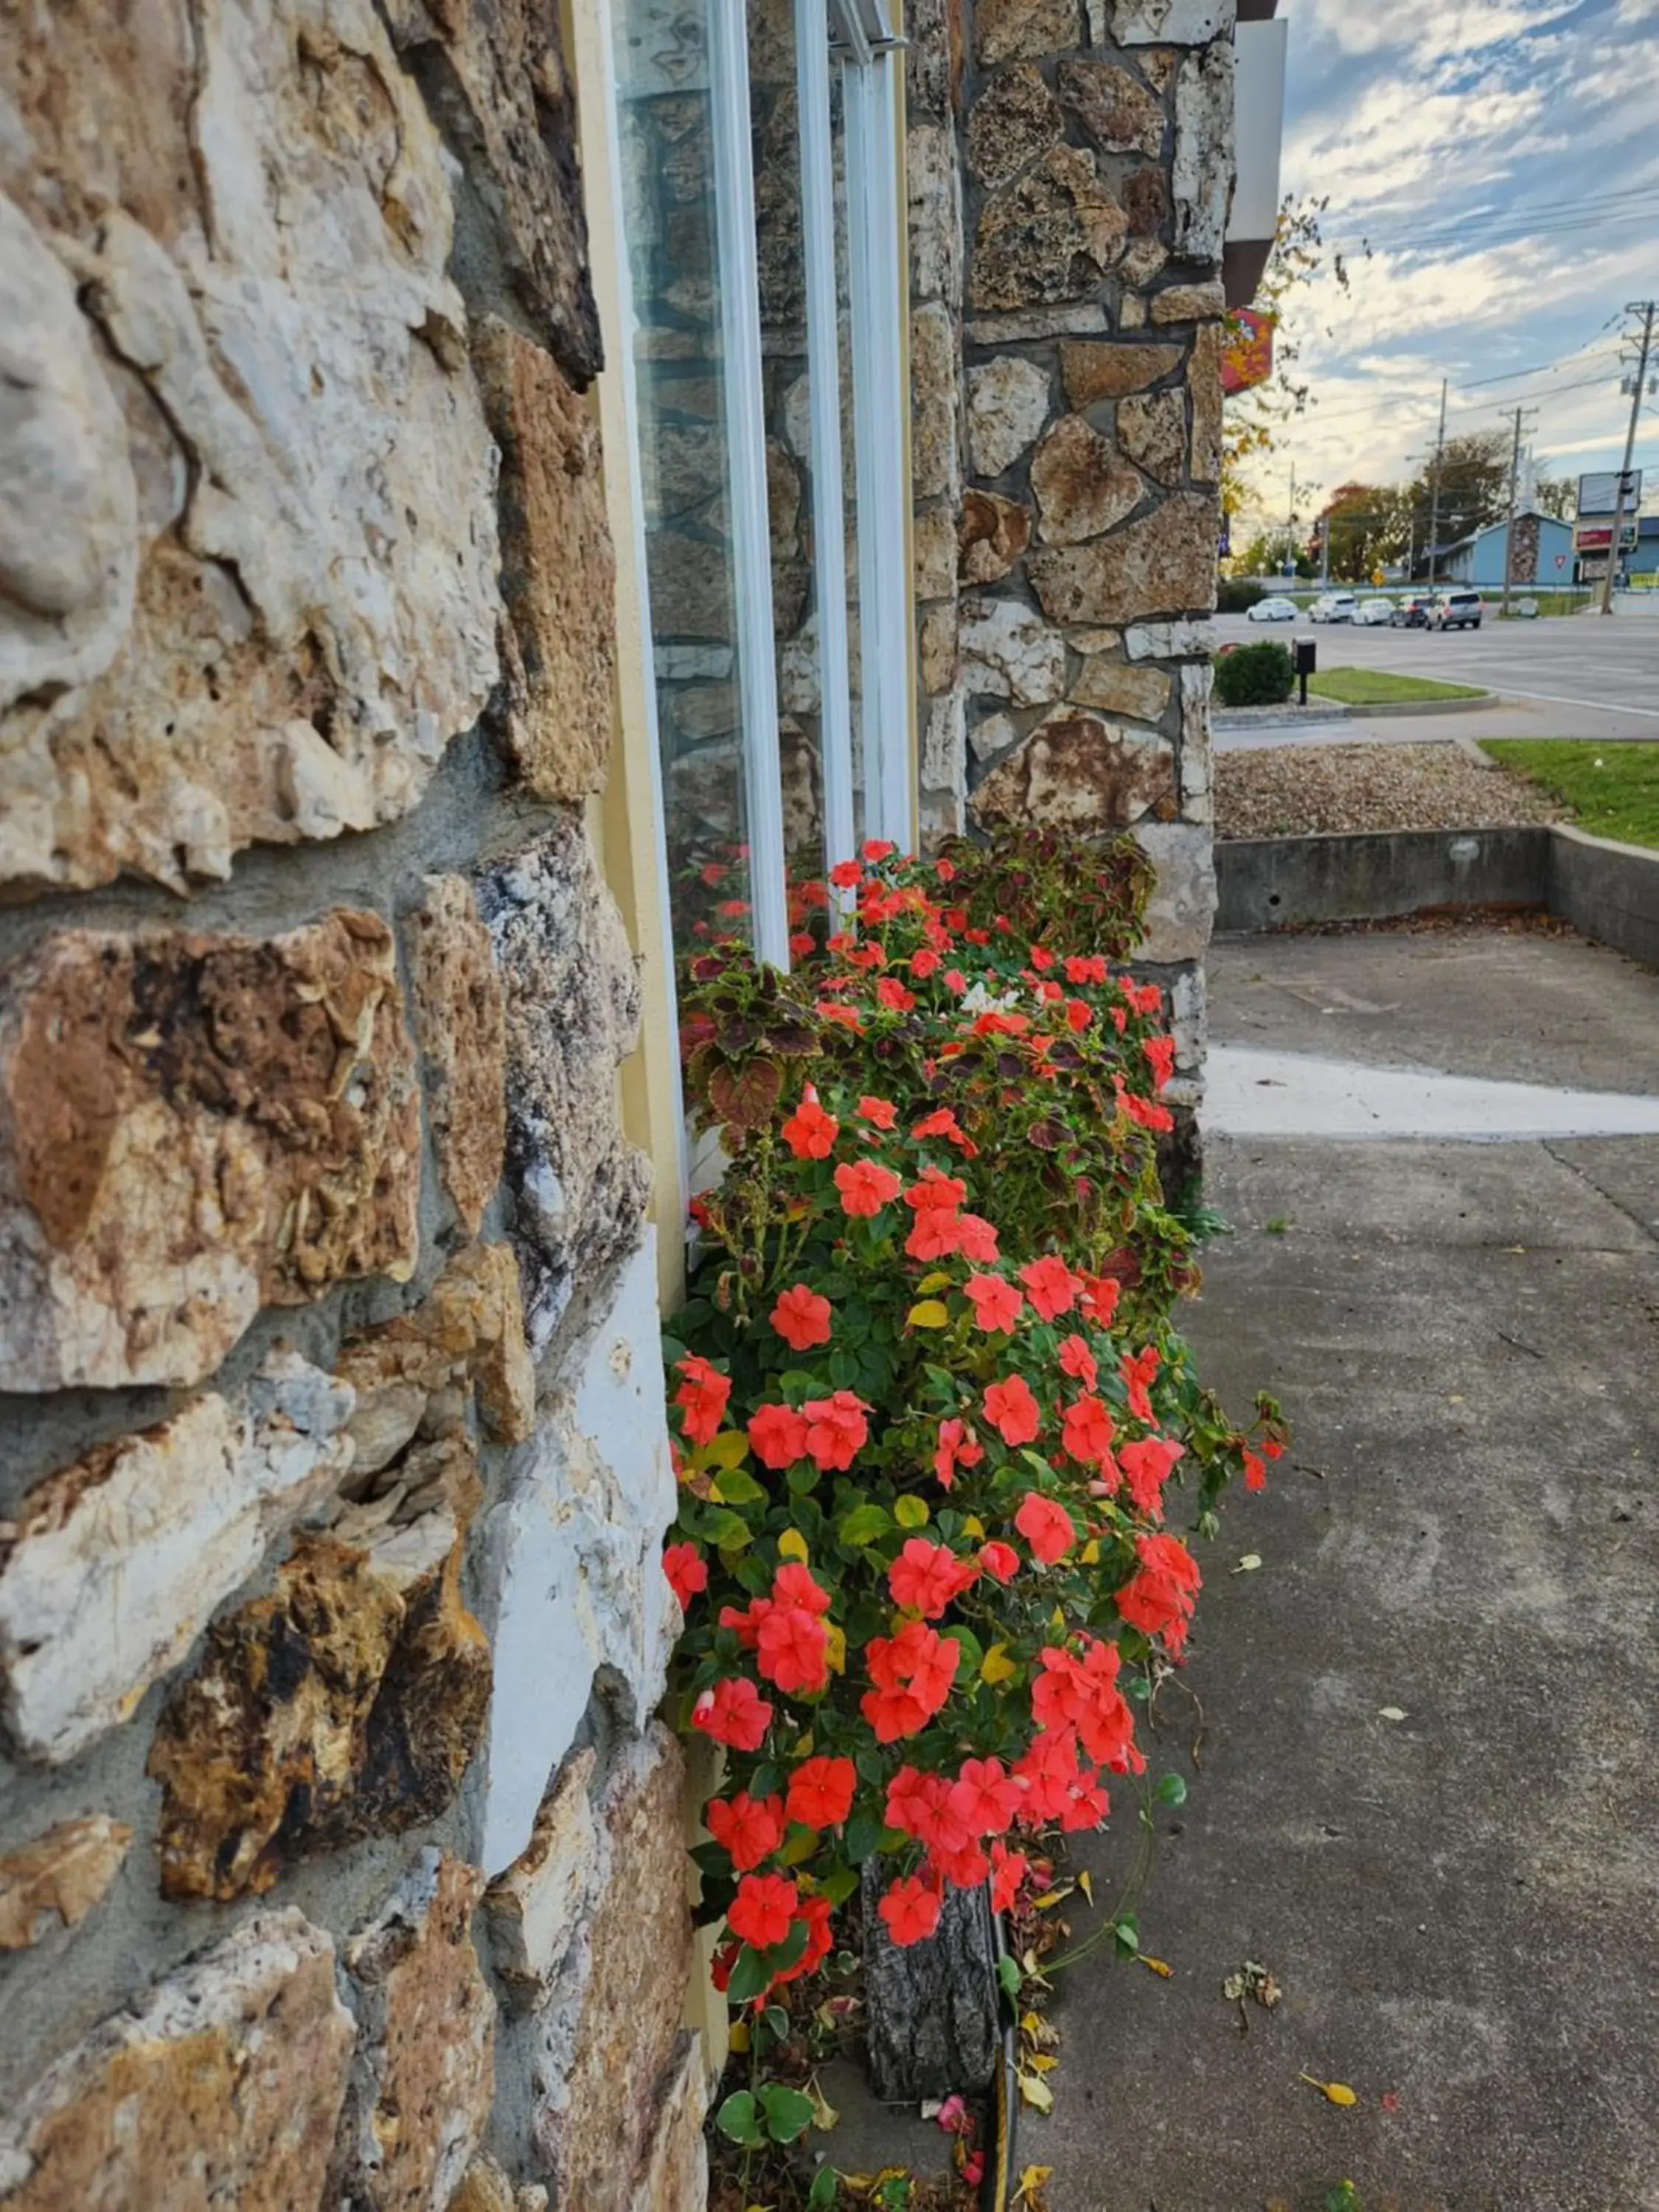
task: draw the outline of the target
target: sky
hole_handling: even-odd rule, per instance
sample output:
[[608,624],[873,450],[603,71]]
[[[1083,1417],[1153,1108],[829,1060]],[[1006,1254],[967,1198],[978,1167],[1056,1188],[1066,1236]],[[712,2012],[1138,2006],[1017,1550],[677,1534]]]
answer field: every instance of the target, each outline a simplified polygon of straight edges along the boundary
[[[1328,264],[1286,312],[1315,400],[1253,474],[1258,511],[1284,516],[1291,465],[1328,494],[1345,481],[1403,481],[1434,441],[1443,376],[1450,379],[1447,434],[1503,425],[1517,403],[1531,413],[1525,432],[1540,466],[1551,476],[1618,466],[1630,404],[1620,393],[1619,337],[1627,301],[1659,295],[1659,0],[1279,0],[1290,37],[1282,187],[1330,201],[1322,220],[1328,245],[1344,252],[1351,287],[1341,290]],[[1635,459],[1651,471],[1643,506],[1659,507],[1659,397],[1647,404]],[[1319,505],[1297,499],[1304,520]]]

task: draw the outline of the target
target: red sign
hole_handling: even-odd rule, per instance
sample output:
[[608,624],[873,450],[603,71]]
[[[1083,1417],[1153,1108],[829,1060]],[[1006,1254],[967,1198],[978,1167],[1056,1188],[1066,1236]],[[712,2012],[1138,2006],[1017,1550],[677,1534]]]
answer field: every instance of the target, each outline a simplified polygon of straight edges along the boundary
[[1231,396],[1267,382],[1273,374],[1274,317],[1259,311],[1245,308],[1233,311],[1227,319],[1222,349],[1222,381],[1224,394]]

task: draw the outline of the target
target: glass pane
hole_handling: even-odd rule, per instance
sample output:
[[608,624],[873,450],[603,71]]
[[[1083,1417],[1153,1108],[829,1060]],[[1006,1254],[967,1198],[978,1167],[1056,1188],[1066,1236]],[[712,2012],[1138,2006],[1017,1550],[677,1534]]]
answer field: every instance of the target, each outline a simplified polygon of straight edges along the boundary
[[859,550],[856,495],[857,476],[854,426],[853,368],[853,317],[849,236],[848,137],[846,127],[845,69],[836,68],[832,110],[835,202],[837,349],[841,381],[841,418],[842,426],[843,580],[848,611],[854,830],[856,841],[861,843],[866,836],[866,799],[861,688],[862,664],[859,596]]
[[737,645],[737,572],[732,537],[732,460],[723,344],[709,14],[718,0],[617,0],[613,13],[625,232],[633,297],[633,349],[672,921],[677,951],[686,951],[715,934],[752,940],[743,736],[742,672]]

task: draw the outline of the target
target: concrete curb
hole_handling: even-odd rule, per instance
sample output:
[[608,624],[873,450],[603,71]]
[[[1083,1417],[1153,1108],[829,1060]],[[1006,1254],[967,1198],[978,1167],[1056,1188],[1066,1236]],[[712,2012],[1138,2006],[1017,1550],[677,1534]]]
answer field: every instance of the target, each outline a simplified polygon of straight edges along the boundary
[[1239,733],[1293,728],[1343,720],[1368,720],[1385,718],[1432,718],[1449,714],[1484,711],[1503,704],[1500,694],[1484,692],[1470,697],[1422,701],[1403,701],[1364,706],[1328,699],[1310,690],[1309,707],[1304,710],[1292,702],[1285,702],[1289,710],[1265,708],[1213,709],[1212,716],[1212,732]]
[[1545,911],[1568,921],[1587,936],[1649,964],[1659,966],[1659,850],[1628,846],[1564,826],[1526,825],[1464,830],[1319,835],[1273,839],[1219,841],[1215,848],[1218,897],[1217,933],[1260,933],[1328,922],[1401,920],[1419,914],[1489,909]]
[[1444,714],[1482,711],[1501,704],[1501,695],[1484,691],[1473,696],[1429,700],[1407,700],[1365,705],[1348,705],[1343,709],[1347,718],[1359,720],[1392,718],[1436,717]]

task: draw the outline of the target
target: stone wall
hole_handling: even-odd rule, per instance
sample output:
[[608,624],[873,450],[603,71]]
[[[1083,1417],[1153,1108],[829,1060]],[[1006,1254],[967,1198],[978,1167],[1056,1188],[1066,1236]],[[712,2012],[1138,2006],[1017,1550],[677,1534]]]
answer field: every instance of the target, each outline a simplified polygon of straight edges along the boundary
[[[965,817],[980,828],[1033,820],[1094,836],[1132,828],[1160,874],[1144,960],[1165,984],[1179,1048],[1174,1100],[1194,1100],[1204,1030],[1201,961],[1213,908],[1208,715],[1220,467],[1220,261],[1231,183],[1233,0],[921,0],[912,14],[909,82],[915,522],[927,826],[936,833]],[[955,512],[956,574],[949,574],[944,517]]]
[[584,825],[611,738],[612,568],[587,386],[600,362],[557,12],[528,0],[154,0],[10,11],[0,78],[0,2206],[491,2212],[700,2203],[702,2066],[679,2021],[690,1955],[676,1746],[652,1718],[677,1620],[657,1558],[672,1508],[644,1167],[617,1126],[615,1073],[639,1023],[635,966]]

